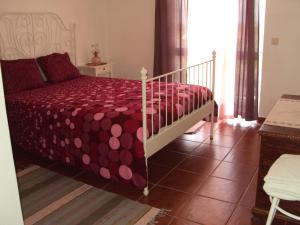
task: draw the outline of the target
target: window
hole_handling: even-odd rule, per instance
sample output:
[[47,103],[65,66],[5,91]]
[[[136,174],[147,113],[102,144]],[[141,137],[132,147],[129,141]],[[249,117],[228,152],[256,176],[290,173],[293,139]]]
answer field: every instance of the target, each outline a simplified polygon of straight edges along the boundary
[[187,35],[188,43],[188,66],[195,64],[210,58],[213,50],[217,51],[215,90],[215,98],[219,106],[219,114],[220,118],[230,117],[233,115],[234,93],[235,64],[236,54],[237,23],[238,15],[238,0],[189,0],[188,29]]

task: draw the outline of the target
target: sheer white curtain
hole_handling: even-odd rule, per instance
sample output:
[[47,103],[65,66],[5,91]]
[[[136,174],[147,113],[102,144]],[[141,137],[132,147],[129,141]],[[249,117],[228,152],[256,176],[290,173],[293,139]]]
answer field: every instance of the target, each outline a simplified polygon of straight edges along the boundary
[[188,66],[201,62],[210,58],[213,50],[216,50],[217,54],[215,91],[215,98],[219,107],[219,118],[223,119],[233,117],[234,91],[235,69],[237,34],[238,4],[238,0],[189,0],[188,29],[187,33],[188,47]]

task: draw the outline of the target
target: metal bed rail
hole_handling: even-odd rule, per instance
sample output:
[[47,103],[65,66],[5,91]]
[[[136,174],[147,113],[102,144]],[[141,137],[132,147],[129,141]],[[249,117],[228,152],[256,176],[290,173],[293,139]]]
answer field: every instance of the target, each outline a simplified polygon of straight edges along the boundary
[[[146,162],[146,168],[148,168],[147,159],[152,155],[183,133],[193,125],[199,121],[211,115],[211,123],[210,138],[213,138],[214,97],[215,79],[215,74],[216,52],[212,51],[212,59],[186,68],[181,69],[155,77],[147,78],[147,71],[144,67],[141,71],[142,91],[143,144]],[[149,194],[147,186],[144,190],[144,196]]]

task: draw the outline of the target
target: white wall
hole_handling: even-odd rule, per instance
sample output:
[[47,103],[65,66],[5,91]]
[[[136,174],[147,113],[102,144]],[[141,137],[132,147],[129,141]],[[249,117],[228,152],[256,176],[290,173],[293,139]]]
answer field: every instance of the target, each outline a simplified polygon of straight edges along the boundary
[[[0,13],[11,12],[50,12],[57,13],[68,27],[71,23],[76,23],[76,36],[77,64],[84,64],[92,57],[90,45],[93,43],[99,43],[100,45],[101,56],[105,59],[108,54],[107,41],[108,37],[106,16],[107,4],[107,0],[63,0],[65,1],[57,0],[28,0],[24,1],[12,0],[0,0]],[[16,225],[23,224],[16,179],[16,177],[8,129],[3,94],[2,81],[0,78],[0,138],[0,147],[1,151],[0,164],[0,225]]]
[[129,1],[111,0],[50,0],[28,0],[24,1],[16,0],[0,0],[0,14],[4,12],[32,12],[37,11],[41,12],[45,11],[57,13],[62,18],[66,25],[76,23],[76,40],[77,64],[81,65],[86,63],[92,58],[90,45],[94,43],[99,43],[102,61],[109,61],[114,63],[114,73],[121,77],[127,78],[140,79],[140,71],[143,66],[147,68],[150,74],[152,74],[153,68],[154,42],[154,28],[155,6],[155,0],[133,0]]
[[[114,72],[119,73],[128,78],[139,79],[140,76],[139,71],[143,65],[148,69],[152,75],[153,65],[154,37],[154,12],[155,0],[133,0],[129,1],[111,0],[50,0],[28,0],[24,1],[16,0],[0,0],[0,13],[11,12],[52,12],[59,15],[67,26],[72,23],[76,23],[76,40],[77,64],[85,64],[91,57],[91,50],[90,45],[94,43],[99,43],[100,49],[100,55],[103,61],[108,61],[112,60],[114,63]],[[2,81],[0,78],[0,135],[1,139],[0,176],[0,203],[0,224],[11,225],[17,225],[22,224],[22,219],[17,186],[11,148],[3,95]]]
[[19,225],[23,224],[23,220],[18,192],[17,182],[16,177],[11,145],[6,112],[2,82],[1,69],[0,72],[0,122],[0,147],[1,151],[0,164],[0,210],[0,224],[7,225]]
[[[300,51],[300,46],[299,42],[300,40],[300,0],[267,0],[265,26],[265,35],[263,59],[262,72],[261,95],[259,115],[261,117],[266,117],[279,97],[283,94],[300,94],[300,59],[299,55]],[[272,45],[271,42],[272,37],[279,37],[279,45]]]
[[118,74],[118,76],[135,79],[140,79],[140,71],[143,66],[148,70],[149,74],[153,73],[154,40],[155,5],[155,0],[132,0],[128,1],[112,0],[108,0],[108,43],[110,55],[110,59],[114,62],[114,74]]
[[106,17],[107,0],[84,0],[86,1],[78,0],[28,0],[24,1],[18,0],[0,0],[0,14],[4,12],[50,12],[57,13],[68,27],[72,23],[76,23],[76,40],[77,60],[77,64],[84,64],[92,57],[90,44],[99,43],[101,56],[105,59],[108,55],[107,40],[107,24]]

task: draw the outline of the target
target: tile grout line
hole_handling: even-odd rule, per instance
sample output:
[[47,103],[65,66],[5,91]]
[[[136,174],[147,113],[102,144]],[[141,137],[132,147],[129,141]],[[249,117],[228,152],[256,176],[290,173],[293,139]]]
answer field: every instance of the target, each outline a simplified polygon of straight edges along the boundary
[[[176,191],[178,191],[182,193],[187,194],[191,196],[202,196],[200,195],[196,195],[195,193],[191,194],[174,188],[172,188],[159,184],[160,182],[176,169],[177,169],[182,162],[188,158],[193,156],[186,154],[182,154],[187,156],[179,162],[164,176],[156,182],[150,190],[152,190],[156,187],[161,187]],[[217,160],[220,162],[218,166],[211,171],[204,179],[201,183],[202,183],[199,187],[199,189],[203,186],[205,182],[208,178],[219,166],[224,160],[228,154],[232,151],[233,147],[240,142],[241,139],[245,136],[248,131],[248,127],[246,130],[246,131],[239,139],[230,149],[230,150],[225,156],[222,160]],[[204,143],[207,138],[197,146],[195,147],[193,151],[198,147],[206,143]],[[221,200],[217,199],[211,198],[212,199],[228,203],[234,204],[234,203]],[[142,195],[138,200],[140,201],[144,196]],[[196,174],[198,173],[194,173],[192,171],[188,171],[188,172],[192,172],[192,174],[198,175]],[[185,172],[186,170],[178,169]],[[218,127],[215,131],[219,129]],[[209,198],[211,197],[203,196]],[[200,155],[199,157],[201,158]],[[172,150],[171,152],[173,152]],[[158,165],[160,165],[159,163]]]
[[[246,194],[247,192],[250,188],[251,183],[254,181],[257,171],[258,173],[258,168],[257,168],[254,173],[250,181],[242,195],[237,204],[238,205],[240,205],[240,203],[243,198]],[[247,206],[241,205],[242,206],[246,207]]]
[[230,151],[233,151],[233,149],[237,144],[241,142],[242,138],[247,134],[249,128],[247,128],[247,130],[238,140],[230,149],[230,150],[226,155],[221,161],[221,162],[210,174],[210,175],[214,173],[216,169],[220,166],[222,162],[227,162],[225,161],[224,161],[228,154],[232,152]]
[[[234,215],[238,207],[241,200],[244,196],[246,192],[249,188],[251,183],[254,178],[256,172],[258,168],[257,168],[253,174],[252,177],[249,182],[242,195],[241,195],[239,199],[235,205],[234,209],[231,214],[227,221],[226,220],[226,224],[228,224]],[[243,137],[248,133],[249,129],[250,128],[248,128],[244,135],[243,136]],[[242,138],[236,143],[237,144],[238,144]]]
[[[206,224],[199,223],[195,221],[185,218],[177,216],[173,216],[173,219],[170,221],[173,222],[174,220],[175,219],[179,219],[187,221],[194,223],[198,225],[204,225]],[[172,223],[167,224],[169,225]]]
[[[247,128],[243,135],[240,136],[237,142],[233,145],[232,146],[230,149],[230,150],[220,162],[218,166],[209,173],[208,177],[212,175],[216,169],[220,166],[222,162],[227,162],[225,161],[224,161],[228,154],[232,151],[233,151],[233,149],[237,144],[241,142],[241,141],[245,136],[247,133],[249,129],[250,128]],[[230,220],[234,213],[240,200],[243,195],[244,194],[242,194],[239,199],[236,203],[232,203],[230,204],[233,204],[234,208],[232,212],[228,218],[225,224],[227,224]],[[203,184],[198,188],[200,189],[204,184]],[[201,196],[203,197],[210,198],[207,196]],[[215,200],[221,201],[223,200],[216,199]],[[248,185],[249,185],[251,181],[250,181]],[[231,202],[228,202],[226,203],[230,203]],[[218,145],[216,146],[221,146],[219,145]],[[210,199],[215,199],[213,198],[212,198]],[[222,202],[227,202],[225,201],[224,201]],[[204,181],[203,183],[205,183]]]
[[235,212],[237,209],[241,200],[244,196],[247,191],[248,190],[251,183],[254,178],[256,172],[255,172],[250,181],[247,187],[244,191],[243,193],[236,204],[232,213],[226,222],[226,225],[230,222],[231,218],[234,216]]
[[[149,195],[150,193],[151,195],[151,190],[152,190],[156,187],[157,187],[160,182],[169,175],[170,175],[170,173],[174,171],[176,167],[180,164],[186,159],[189,157],[186,155],[185,158],[184,158],[175,165],[175,166],[171,168],[172,169],[161,178],[151,187],[149,191],[150,191]],[[146,196],[142,195],[139,199],[138,197],[138,201],[139,201],[144,197]],[[163,165],[157,164],[161,166]]]

